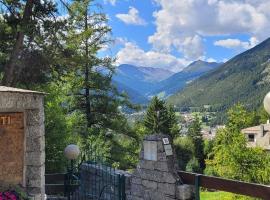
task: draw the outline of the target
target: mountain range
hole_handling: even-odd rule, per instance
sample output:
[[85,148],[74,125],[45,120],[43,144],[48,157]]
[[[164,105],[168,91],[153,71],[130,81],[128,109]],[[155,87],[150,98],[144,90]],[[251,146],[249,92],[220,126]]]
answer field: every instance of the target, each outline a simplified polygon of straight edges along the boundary
[[116,73],[113,78],[115,84],[120,92],[125,92],[129,95],[132,102],[137,103],[147,103],[150,98],[155,95],[165,98],[175,93],[180,90],[186,85],[195,79],[216,68],[221,64],[213,62],[211,63],[199,60],[192,63],[185,68],[181,72],[175,73],[165,69],[148,67],[140,67],[132,65],[124,64],[117,67]]
[[179,91],[194,80],[210,71],[211,71],[215,69],[221,65],[221,63],[211,62],[207,62],[199,60],[192,63],[185,68],[181,71],[179,72],[174,74],[168,78],[164,80],[159,82],[156,86],[155,90],[151,91],[151,96],[157,95],[164,98],[169,96]]
[[200,77],[189,84],[182,90],[168,98],[168,102],[180,107],[201,107],[205,105],[211,105],[216,110],[224,110],[239,102],[251,108],[256,108],[262,105],[263,98],[270,89],[270,39],[267,39],[258,45],[234,57],[216,69]]

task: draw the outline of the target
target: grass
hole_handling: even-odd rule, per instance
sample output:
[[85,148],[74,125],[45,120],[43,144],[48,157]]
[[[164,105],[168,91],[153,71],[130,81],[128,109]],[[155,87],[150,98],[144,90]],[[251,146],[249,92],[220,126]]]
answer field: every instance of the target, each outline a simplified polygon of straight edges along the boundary
[[224,192],[213,192],[201,191],[200,195],[201,199],[202,200],[232,200],[232,195],[230,193]]
[[243,196],[236,195],[231,193],[219,191],[215,192],[203,191],[201,191],[200,196],[200,200],[237,200],[235,199],[240,200],[250,200],[254,198],[251,198]]

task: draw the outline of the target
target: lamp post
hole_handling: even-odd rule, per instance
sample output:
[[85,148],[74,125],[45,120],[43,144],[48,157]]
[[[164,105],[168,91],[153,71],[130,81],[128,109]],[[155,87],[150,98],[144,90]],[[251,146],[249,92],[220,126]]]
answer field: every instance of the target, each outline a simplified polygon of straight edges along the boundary
[[68,199],[70,199],[70,191],[72,189],[68,187],[72,185],[73,174],[74,166],[74,162],[78,157],[80,153],[80,150],[78,146],[74,144],[71,144],[67,146],[64,150],[64,154],[67,159],[70,160],[70,169],[68,169],[68,175],[67,180],[68,178],[68,182],[67,184],[68,188],[66,188],[68,195]]
[[65,157],[69,160],[73,160],[77,159],[80,153],[80,150],[78,146],[74,144],[71,144],[69,145],[65,148],[64,153]]

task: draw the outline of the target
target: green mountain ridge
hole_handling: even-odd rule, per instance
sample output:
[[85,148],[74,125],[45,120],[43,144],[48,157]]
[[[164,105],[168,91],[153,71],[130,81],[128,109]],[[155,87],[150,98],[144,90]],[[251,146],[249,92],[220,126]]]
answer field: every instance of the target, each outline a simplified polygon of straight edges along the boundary
[[155,96],[157,94],[163,93],[164,97],[167,98],[167,97],[176,93],[182,89],[189,83],[210,71],[216,69],[223,63],[209,62],[198,60],[199,61],[194,61],[181,71],[177,73],[174,74],[168,78],[164,80],[159,82],[156,87],[150,94],[151,96]]
[[256,108],[262,104],[263,97],[270,89],[270,39],[267,39],[258,45],[234,57],[215,70],[211,71],[190,83],[181,91],[171,96],[168,100],[168,102],[177,106],[178,107],[201,107],[205,105],[211,105],[214,110],[225,110],[235,104],[240,102],[251,108]]

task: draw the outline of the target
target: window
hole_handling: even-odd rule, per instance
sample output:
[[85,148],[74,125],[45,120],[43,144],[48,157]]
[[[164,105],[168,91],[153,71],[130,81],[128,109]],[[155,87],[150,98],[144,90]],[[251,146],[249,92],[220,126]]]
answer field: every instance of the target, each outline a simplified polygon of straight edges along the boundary
[[255,135],[253,134],[248,134],[248,142],[254,142],[255,140]]

